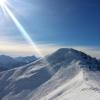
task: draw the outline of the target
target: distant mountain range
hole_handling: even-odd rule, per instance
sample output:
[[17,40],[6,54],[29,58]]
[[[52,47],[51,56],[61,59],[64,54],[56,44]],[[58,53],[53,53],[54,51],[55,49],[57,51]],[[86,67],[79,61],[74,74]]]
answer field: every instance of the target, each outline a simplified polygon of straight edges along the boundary
[[29,64],[25,66],[0,73],[0,100],[100,100],[100,64],[99,60],[88,55],[84,53],[83,52],[68,48],[61,48],[52,54]]
[[20,57],[13,58],[13,57],[8,56],[4,55],[0,55],[0,71],[2,71],[14,68],[19,67],[32,62],[36,60],[38,59],[34,56]]

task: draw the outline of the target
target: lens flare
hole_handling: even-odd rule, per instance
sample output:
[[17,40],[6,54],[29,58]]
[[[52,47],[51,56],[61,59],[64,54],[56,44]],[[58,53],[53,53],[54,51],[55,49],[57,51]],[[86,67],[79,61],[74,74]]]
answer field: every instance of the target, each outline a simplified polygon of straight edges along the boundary
[[[5,5],[3,1],[2,5],[3,3],[3,7],[2,7],[6,12],[12,20],[16,26],[19,30],[22,35],[23,37],[24,35],[24,37],[28,42],[31,46],[32,44],[33,49],[36,53],[37,55],[45,59],[42,59],[46,62],[47,68],[50,74],[53,75],[54,73],[53,69],[51,68],[49,63],[46,59],[42,54],[39,49],[35,43],[31,38],[27,32],[18,20],[9,8],[6,4]],[[26,46],[26,48],[27,48],[27,47]]]
[[5,4],[6,0],[0,0],[0,6],[3,6]]
[[5,13],[6,10],[7,13],[13,21],[14,22],[16,26],[19,30],[22,35],[23,37],[24,35],[24,37],[28,42],[29,43],[32,45],[33,49],[37,54],[38,56],[43,57],[43,56],[39,50],[36,45],[27,32],[17,19],[11,11],[7,5],[8,1],[7,3],[7,0],[0,0],[0,6]]
[[29,43],[31,44],[33,48],[36,52],[36,54],[37,52],[39,56],[43,57],[43,56],[40,52],[36,45],[30,37],[23,27],[13,14],[7,6],[4,6],[5,9],[8,14],[15,24],[21,33],[23,37],[24,35],[24,37],[28,42]]

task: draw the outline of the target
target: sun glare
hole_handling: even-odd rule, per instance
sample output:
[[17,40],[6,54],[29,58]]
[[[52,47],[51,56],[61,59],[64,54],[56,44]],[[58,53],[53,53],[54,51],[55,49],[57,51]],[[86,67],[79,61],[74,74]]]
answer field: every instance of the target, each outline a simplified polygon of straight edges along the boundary
[[4,5],[6,0],[0,0],[0,6],[3,6]]
[[[15,25],[18,29],[22,35],[27,41],[28,43],[32,45],[33,51],[37,52],[36,53],[36,55],[38,55],[40,57],[44,58],[44,60],[48,65],[49,67],[50,65],[46,59],[45,58],[43,54],[42,54],[37,46],[30,36],[29,34],[21,24],[17,18],[16,17],[11,10],[8,5],[9,3],[8,4],[7,0],[0,0],[0,6],[2,9],[2,11],[3,9],[5,13],[6,12],[12,20]],[[50,68],[47,68],[52,76],[53,72],[54,73]]]

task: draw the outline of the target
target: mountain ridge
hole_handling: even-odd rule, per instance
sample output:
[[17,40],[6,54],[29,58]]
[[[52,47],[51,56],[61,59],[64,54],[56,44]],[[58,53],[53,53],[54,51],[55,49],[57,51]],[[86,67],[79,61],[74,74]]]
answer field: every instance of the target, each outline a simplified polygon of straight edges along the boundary
[[0,55],[0,67],[1,71],[8,70],[13,68],[22,66],[32,62],[38,59],[39,58],[37,58],[34,56],[18,57],[14,57],[16,58],[5,55]]
[[51,65],[59,62],[59,60],[61,64],[61,62],[65,62],[69,63],[73,60],[76,61],[74,60],[79,61],[80,59],[80,64],[84,65],[88,65],[88,69],[96,71],[94,70],[100,70],[100,62],[95,58],[91,57],[91,56],[86,54],[81,51],[76,50],[71,48],[61,48],[59,49],[48,57],[47,56],[47,60],[51,63]]
[[[99,71],[96,66],[97,64],[98,66],[97,62],[96,65],[91,65],[96,61],[92,57],[82,54],[78,51],[74,51],[71,49],[59,49],[59,50],[48,56],[44,59],[40,59],[37,61],[27,65],[26,66],[14,69],[0,73],[0,92],[0,99],[3,100],[56,100],[67,100],[65,99],[74,100],[84,100],[82,96],[84,96],[86,100],[96,100],[91,96],[93,96],[100,99],[99,92],[100,84],[100,80],[99,82],[100,76]],[[93,67],[92,71],[88,66],[88,64],[97,68],[96,69],[95,71]],[[89,63],[87,63],[87,60],[89,60]],[[86,63],[81,63],[84,62]],[[55,73],[50,73],[53,72]]]

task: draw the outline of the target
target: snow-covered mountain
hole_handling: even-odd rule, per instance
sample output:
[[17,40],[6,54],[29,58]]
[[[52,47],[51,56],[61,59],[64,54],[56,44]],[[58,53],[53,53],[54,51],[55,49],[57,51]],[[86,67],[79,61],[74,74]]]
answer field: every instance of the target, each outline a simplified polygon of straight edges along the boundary
[[20,62],[23,62],[27,64],[37,60],[37,59],[39,59],[34,56],[28,56],[24,57],[16,57],[15,59]]
[[36,60],[38,59],[34,56],[20,57],[13,58],[13,57],[8,56],[4,55],[0,55],[0,71],[11,69],[16,67],[20,67],[21,66],[32,62]]
[[39,60],[27,65],[23,67],[16,68],[8,71],[2,72],[0,74],[0,100],[100,100],[100,71],[100,65],[96,58],[93,58],[79,51],[77,51],[73,49],[62,48],[52,54],[48,56],[44,59],[39,59]]

